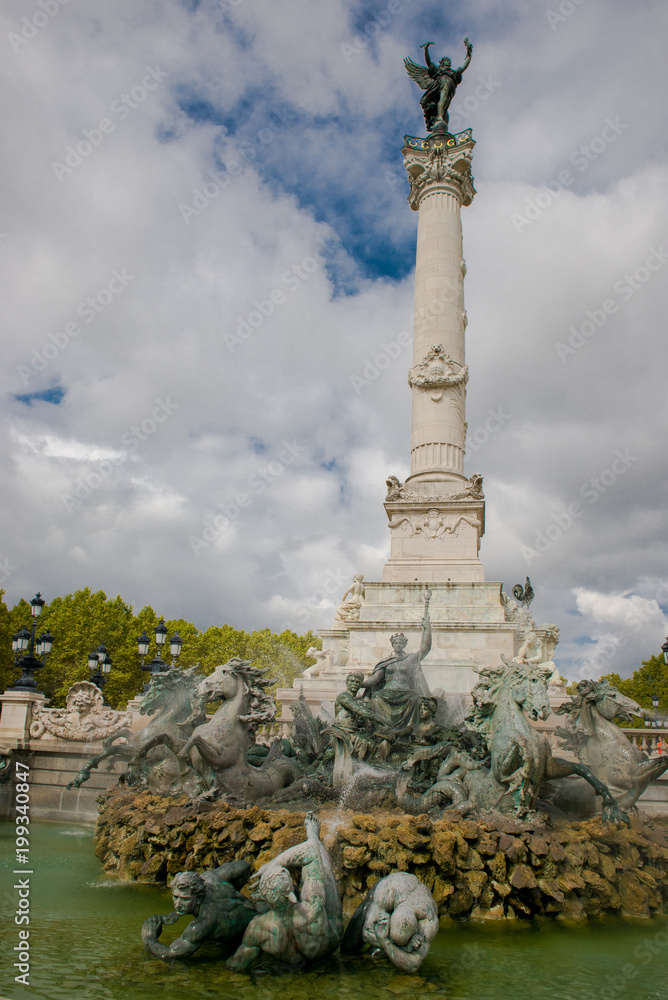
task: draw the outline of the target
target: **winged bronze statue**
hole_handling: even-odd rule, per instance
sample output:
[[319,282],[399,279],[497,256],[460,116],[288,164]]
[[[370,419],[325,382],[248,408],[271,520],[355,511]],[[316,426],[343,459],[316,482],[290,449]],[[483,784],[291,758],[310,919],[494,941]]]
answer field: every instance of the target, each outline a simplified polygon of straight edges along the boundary
[[432,61],[428,51],[433,42],[424,43],[421,47],[424,49],[426,66],[421,66],[409,58],[403,60],[409,76],[425,91],[420,100],[428,132],[448,132],[449,115],[448,110],[458,85],[462,80],[462,75],[470,63],[473,46],[466,37],[464,41],[467,52],[466,58],[462,66],[453,70],[450,58],[444,57],[437,64]]

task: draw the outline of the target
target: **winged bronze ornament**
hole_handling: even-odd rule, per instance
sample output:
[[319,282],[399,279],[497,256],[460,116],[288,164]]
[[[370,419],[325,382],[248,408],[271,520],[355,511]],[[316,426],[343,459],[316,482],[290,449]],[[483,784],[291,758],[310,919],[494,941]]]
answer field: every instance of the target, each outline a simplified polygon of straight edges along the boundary
[[435,64],[429,54],[429,48],[434,42],[427,42],[421,46],[424,50],[426,66],[419,65],[408,57],[403,60],[409,76],[425,91],[420,100],[428,132],[448,132],[449,115],[448,110],[457,87],[462,82],[462,76],[470,63],[473,47],[467,37],[464,41],[467,53],[464,63],[457,69],[453,69],[450,58],[445,57]]

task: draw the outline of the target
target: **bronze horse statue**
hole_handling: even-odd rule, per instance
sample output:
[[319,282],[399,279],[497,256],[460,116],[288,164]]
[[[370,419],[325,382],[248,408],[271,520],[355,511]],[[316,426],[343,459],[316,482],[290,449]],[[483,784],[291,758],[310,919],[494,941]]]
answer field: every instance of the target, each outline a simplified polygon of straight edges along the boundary
[[[606,680],[582,680],[570,701],[559,706],[557,713],[566,716],[566,726],[556,729],[562,748],[573,752],[596,776],[607,784],[621,808],[628,810],[634,808],[639,798],[651,782],[668,770],[668,755],[652,759],[629,740],[616,723],[629,721],[632,716],[640,717],[644,712],[636,702],[622,694]],[[564,810],[586,818],[596,812],[595,798],[590,787],[578,780],[574,779],[554,787],[549,800]]]
[[168,747],[176,755],[182,784],[185,788],[195,779],[199,793],[211,798],[220,795],[229,796],[243,802],[251,802],[267,797],[302,776],[303,771],[297,762],[283,757],[280,752],[280,743],[276,743],[260,767],[249,765],[246,754],[252,745],[259,725],[273,720],[276,712],[275,702],[264,690],[269,681],[262,675],[266,672],[235,656],[199,682],[197,696],[203,705],[210,701],[222,699],[221,704],[211,719],[196,726],[188,739],[177,739],[170,735],[160,733],[149,745],[143,746],[136,757],[144,756],[151,748],[159,745]]
[[530,721],[546,719],[550,712],[548,684],[554,668],[540,664],[514,661],[503,663],[498,667],[479,670],[480,682],[472,691],[474,706],[466,721],[469,727],[483,734],[489,749],[489,766],[484,766],[461,750],[454,750],[445,757],[434,785],[417,799],[408,793],[405,775],[399,776],[397,801],[410,812],[448,805],[464,813],[471,811],[497,811],[524,816],[536,807],[542,787],[546,781],[577,775],[583,778],[603,800],[603,819],[614,821],[628,821],[605,783],[597,778],[586,765],[554,757],[547,737],[531,726]]
[[[111,771],[116,761],[128,761],[128,769],[122,777],[127,784],[135,784],[143,779],[156,791],[171,790],[178,771],[173,762],[173,755],[165,752],[147,755],[150,750],[161,742],[161,737],[166,735],[182,743],[198,724],[205,720],[204,704],[195,687],[197,666],[185,670],[173,668],[163,673],[153,675],[140,704],[140,714],[152,717],[144,728],[134,734],[128,727],[102,741],[103,750],[89,761],[67,788],[78,787],[90,778],[90,772],[107,759],[107,771]],[[142,764],[141,771],[137,766],[140,760]]]

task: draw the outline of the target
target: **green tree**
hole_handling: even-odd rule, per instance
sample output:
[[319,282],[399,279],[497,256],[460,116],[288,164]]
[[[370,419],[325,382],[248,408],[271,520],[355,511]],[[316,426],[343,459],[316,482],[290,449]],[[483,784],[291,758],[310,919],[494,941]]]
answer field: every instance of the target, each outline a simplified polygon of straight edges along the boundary
[[662,654],[652,656],[646,661],[642,661],[641,667],[635,671],[630,678],[622,678],[614,673],[609,674],[604,677],[623,694],[635,700],[643,708],[652,712],[652,698],[655,693],[659,699],[658,714],[668,715],[668,668]]
[[13,632],[17,630],[13,627],[13,618],[4,600],[5,591],[0,588],[0,690],[4,691],[13,686],[20,675],[18,670],[13,665],[14,655],[11,648]]
[[109,600],[102,590],[94,593],[87,587],[66,596],[54,598],[43,610],[38,623],[38,634],[49,629],[54,637],[53,649],[38,677],[38,687],[57,706],[63,706],[68,688],[76,681],[91,679],[87,663],[89,652],[101,644],[106,646],[112,657],[114,665],[105,694],[109,703],[114,705],[116,693],[124,686],[122,682],[130,676],[137,665],[136,651],[131,652],[133,609],[118,596]]
[[[72,594],[55,598],[44,608],[38,622],[37,635],[50,629],[54,637],[53,650],[37,677],[38,690],[43,691],[55,708],[64,705],[68,688],[77,681],[89,679],[88,653],[104,643],[114,663],[104,688],[105,699],[111,707],[120,708],[142,690],[148,679],[148,672],[142,671],[137,650],[137,637],[146,631],[151,643],[146,661],[150,663],[157,651],[153,632],[161,617],[148,605],[137,613],[119,596],[109,599],[104,592],[84,588]],[[310,645],[320,648],[321,640],[310,631],[304,637],[287,629],[278,636],[266,628],[250,633],[227,625],[211,627],[201,633],[193,623],[181,618],[166,620],[167,640],[177,631],[183,642],[177,666],[184,668],[199,664],[199,672],[204,676],[234,655],[251,660],[256,666],[268,669],[268,676],[275,682],[268,690],[291,686],[293,679],[313,662],[305,654]],[[9,612],[0,591],[0,681],[3,691],[12,686],[21,674],[12,664],[11,634],[32,622],[30,604],[23,599]],[[168,640],[162,650],[162,659],[171,664]]]

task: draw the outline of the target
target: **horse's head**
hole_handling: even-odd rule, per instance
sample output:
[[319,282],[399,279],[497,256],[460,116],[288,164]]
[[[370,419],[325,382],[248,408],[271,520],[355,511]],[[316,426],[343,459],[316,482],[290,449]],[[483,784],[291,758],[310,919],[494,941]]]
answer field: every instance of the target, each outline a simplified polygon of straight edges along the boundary
[[205,702],[222,698],[223,704],[216,713],[233,711],[237,712],[237,720],[255,732],[261,723],[272,721],[276,713],[276,705],[272,697],[265,692],[264,688],[274,682],[265,677],[266,670],[259,669],[250,662],[234,656],[227,663],[217,666],[213,672],[199,683],[196,694]]
[[171,668],[165,672],[152,674],[149,686],[141,701],[140,714],[145,715],[151,715],[173,704],[175,693],[188,689],[192,670],[182,670],[178,668]]
[[590,680],[584,680],[578,683],[576,693],[571,696],[571,703],[567,703],[562,710],[580,719],[582,715],[596,711],[608,721],[628,721],[633,717],[641,717],[644,713],[642,708],[632,699],[622,694],[605,679],[596,681]]
[[217,666],[212,673],[200,681],[197,688],[198,695],[208,701],[220,699],[225,700],[232,700],[239,692],[240,684],[246,691],[250,689],[246,681],[245,675],[251,667],[251,662],[238,657],[233,657],[226,663]]
[[466,719],[473,727],[484,733],[488,730],[497,707],[502,703],[513,702],[534,721],[547,718],[551,711],[548,693],[548,685],[554,668],[538,664],[505,660],[500,666],[477,670],[482,680],[472,691],[474,710]]
[[514,700],[532,721],[545,720],[549,715],[551,710],[548,693],[548,685],[553,672],[552,668],[546,668],[538,664],[523,664],[514,666],[518,667],[509,678],[511,694]]

